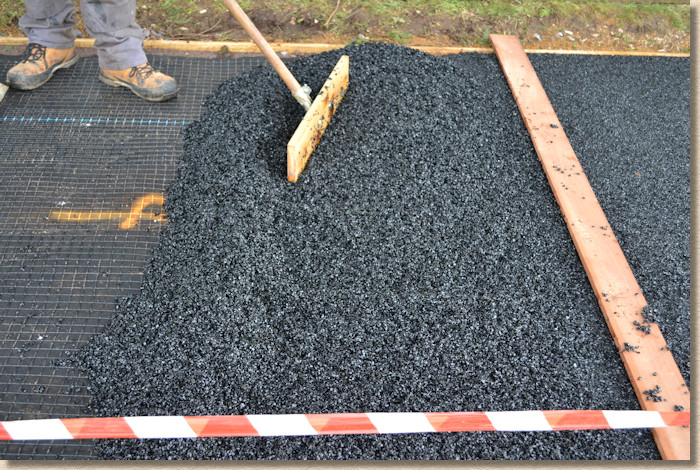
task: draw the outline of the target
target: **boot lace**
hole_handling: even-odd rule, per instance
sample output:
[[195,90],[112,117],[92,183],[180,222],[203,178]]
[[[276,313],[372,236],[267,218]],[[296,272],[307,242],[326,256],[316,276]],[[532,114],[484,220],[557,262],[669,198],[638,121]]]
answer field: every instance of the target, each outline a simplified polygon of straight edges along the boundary
[[22,57],[22,62],[29,62],[36,61],[40,60],[45,57],[46,53],[47,47],[34,43],[30,43],[26,48]]
[[154,71],[153,67],[149,64],[146,64],[142,66],[136,66],[132,67],[129,76],[131,78],[137,75],[143,80],[149,77]]

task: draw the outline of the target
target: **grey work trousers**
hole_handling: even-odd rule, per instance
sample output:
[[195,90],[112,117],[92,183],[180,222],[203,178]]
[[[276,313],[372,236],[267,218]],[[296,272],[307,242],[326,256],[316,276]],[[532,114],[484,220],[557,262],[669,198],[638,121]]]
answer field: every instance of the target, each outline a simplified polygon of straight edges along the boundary
[[[144,32],[135,21],[136,0],[80,0],[80,7],[83,21],[89,34],[95,38],[95,47],[98,53],[99,66],[104,69],[115,70],[130,68],[147,62],[143,47]],[[73,17],[75,6],[71,0],[24,0],[26,12],[19,20],[19,25],[28,37],[29,43],[36,43],[50,48],[65,49],[73,47],[76,32],[73,28],[77,25]]]

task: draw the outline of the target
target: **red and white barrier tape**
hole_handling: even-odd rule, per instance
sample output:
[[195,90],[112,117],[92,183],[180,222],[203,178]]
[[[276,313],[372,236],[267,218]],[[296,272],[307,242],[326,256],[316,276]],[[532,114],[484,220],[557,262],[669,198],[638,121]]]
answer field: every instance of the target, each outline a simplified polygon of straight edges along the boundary
[[0,440],[59,440],[63,439],[168,438],[327,435],[356,434],[375,434],[491,431],[550,431],[612,429],[654,428],[690,425],[690,413],[628,410],[553,410],[546,411],[458,412],[410,413],[363,413],[209,416],[152,416],[104,418],[45,419],[0,422]]

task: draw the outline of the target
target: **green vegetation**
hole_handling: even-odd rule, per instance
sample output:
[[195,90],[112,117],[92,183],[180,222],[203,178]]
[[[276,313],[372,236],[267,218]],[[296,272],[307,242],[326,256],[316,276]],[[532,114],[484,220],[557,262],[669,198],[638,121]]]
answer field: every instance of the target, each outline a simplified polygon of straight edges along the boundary
[[[149,10],[153,14],[160,14],[163,18],[167,18],[168,25],[163,25],[170,30],[173,27],[192,27],[201,25],[200,17],[202,18],[200,11],[214,9],[210,14],[222,15],[228,13],[225,5],[220,1],[213,2],[212,5],[206,8],[202,6],[203,2],[196,0],[161,0],[159,1],[137,1],[137,8],[144,10]],[[249,6],[249,1],[241,1],[240,4]]]
[[3,0],[0,3],[0,30],[6,28],[12,24],[17,22],[24,13],[24,6],[22,0]]
[[[569,30],[582,34],[600,32],[596,37],[610,36],[609,32],[599,29],[605,27],[615,31],[622,29],[625,34],[620,43],[633,43],[643,36],[648,46],[673,47],[669,39],[659,40],[659,36],[683,33],[686,38],[690,28],[690,6],[686,4],[648,3],[632,3],[625,1],[547,0],[247,0],[238,0],[244,10],[255,19],[264,34],[286,41],[315,40],[322,36],[324,41],[347,41],[355,39],[370,40],[390,40],[404,45],[417,37],[429,41],[439,37],[454,44],[488,44],[489,33],[515,34],[522,38],[532,38],[534,33],[551,36],[558,31]],[[165,36],[228,40],[240,38],[228,17],[229,13],[221,0],[137,0],[137,19],[143,27],[159,31]],[[16,23],[24,11],[23,0],[0,0],[0,33],[13,36],[22,35]],[[223,29],[220,24],[229,24]]]
[[[494,32],[518,34],[522,37],[532,34],[531,28],[539,22],[569,24],[573,18],[578,25],[596,25],[604,22],[626,31],[630,29],[650,33],[657,28],[690,31],[690,6],[685,4],[635,3],[608,1],[534,0],[344,0],[338,1],[287,0],[275,2],[273,7],[277,12],[294,11],[295,15],[317,20],[324,30],[343,36],[381,32],[382,36],[401,43],[410,39],[410,35],[421,35],[420,25],[428,20],[447,22],[454,24],[455,36],[465,42],[488,43],[488,34]],[[253,6],[263,7],[264,3],[260,0],[251,0]],[[331,22],[325,21],[332,15]]]

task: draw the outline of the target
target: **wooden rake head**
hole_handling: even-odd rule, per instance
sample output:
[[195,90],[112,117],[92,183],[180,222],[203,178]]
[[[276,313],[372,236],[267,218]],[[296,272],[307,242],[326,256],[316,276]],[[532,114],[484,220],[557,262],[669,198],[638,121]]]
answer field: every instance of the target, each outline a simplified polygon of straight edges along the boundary
[[296,182],[299,175],[303,170],[311,154],[315,149],[338,106],[345,94],[348,86],[349,72],[349,56],[343,54],[336,65],[289,142],[287,148],[287,177],[289,181]]

